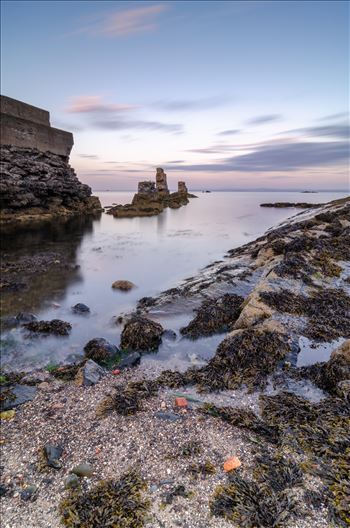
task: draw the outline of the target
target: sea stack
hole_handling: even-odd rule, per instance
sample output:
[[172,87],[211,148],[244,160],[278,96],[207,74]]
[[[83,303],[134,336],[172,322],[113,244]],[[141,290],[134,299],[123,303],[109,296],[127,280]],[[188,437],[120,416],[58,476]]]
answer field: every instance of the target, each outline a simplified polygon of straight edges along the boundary
[[48,111],[5,96],[1,96],[1,184],[0,189],[1,227],[14,227],[78,215],[95,213],[102,208],[98,198],[91,196],[91,188],[79,181],[74,170],[69,164],[69,156],[74,143],[72,133],[52,127],[50,123],[50,115]]
[[185,182],[182,181],[178,182],[178,191],[170,193],[167,183],[167,175],[162,168],[156,168],[156,181],[142,181],[138,183],[138,191],[134,196],[131,204],[112,206],[107,213],[117,217],[137,217],[158,215],[167,207],[175,209],[187,204],[193,195],[189,195]]

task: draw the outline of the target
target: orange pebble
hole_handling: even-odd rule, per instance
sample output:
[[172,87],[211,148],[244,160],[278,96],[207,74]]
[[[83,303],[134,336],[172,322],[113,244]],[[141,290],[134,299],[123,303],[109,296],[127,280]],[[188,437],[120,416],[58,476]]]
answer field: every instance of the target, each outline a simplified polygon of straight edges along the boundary
[[238,457],[231,457],[224,462],[224,470],[225,472],[229,472],[240,467],[241,465],[241,463]]
[[175,397],[175,406],[181,408],[188,407],[188,402],[185,398],[181,397],[177,397],[176,399]]

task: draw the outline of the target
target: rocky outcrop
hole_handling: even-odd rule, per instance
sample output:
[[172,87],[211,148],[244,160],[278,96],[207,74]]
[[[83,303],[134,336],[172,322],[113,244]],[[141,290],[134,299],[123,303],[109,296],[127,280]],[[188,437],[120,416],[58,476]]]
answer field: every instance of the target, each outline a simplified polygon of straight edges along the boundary
[[138,183],[138,191],[134,196],[131,204],[119,205],[109,208],[108,213],[116,217],[137,217],[152,216],[160,214],[166,207],[173,208],[178,208],[187,204],[189,200],[189,196],[185,182],[178,182],[178,192],[170,193],[168,188],[166,174],[162,168],[156,168],[156,182],[148,181],[143,181]]
[[280,208],[291,208],[310,209],[317,208],[322,206],[322,204],[314,204],[303,202],[298,202],[294,203],[290,202],[276,202],[274,203],[264,203],[260,204],[261,207]]
[[49,113],[44,110],[2,96],[1,101],[1,182],[0,186],[1,196],[0,205],[2,226],[16,226],[29,223],[48,221],[58,218],[66,218],[74,215],[95,213],[102,210],[99,198],[91,196],[90,186],[81,183],[76,174],[69,164],[69,154],[73,144],[73,137],[71,133],[51,128],[49,120]]

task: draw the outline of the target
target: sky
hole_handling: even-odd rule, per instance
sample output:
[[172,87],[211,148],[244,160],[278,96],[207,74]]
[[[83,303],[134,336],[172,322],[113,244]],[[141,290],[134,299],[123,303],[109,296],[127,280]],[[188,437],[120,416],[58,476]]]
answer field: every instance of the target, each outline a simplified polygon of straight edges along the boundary
[[1,93],[50,111],[52,126],[74,132],[74,145],[70,160],[80,179],[96,190],[135,190],[138,181],[153,178],[156,167],[164,167],[172,189],[178,180],[185,180],[190,189],[231,190],[349,190],[349,4],[344,1],[169,1],[154,2],[132,1],[12,1],[1,1]]

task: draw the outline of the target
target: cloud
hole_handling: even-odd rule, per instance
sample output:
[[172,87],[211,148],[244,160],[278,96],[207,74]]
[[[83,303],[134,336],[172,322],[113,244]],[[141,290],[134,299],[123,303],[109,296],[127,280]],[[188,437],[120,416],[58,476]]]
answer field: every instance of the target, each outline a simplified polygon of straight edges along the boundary
[[71,113],[80,113],[84,114],[95,113],[101,113],[122,112],[137,108],[133,105],[126,105],[118,104],[102,103],[102,96],[80,96],[78,97],[72,97],[71,100],[70,105],[66,108],[66,112]]
[[224,130],[218,133],[217,134],[217,135],[222,136],[234,135],[239,133],[241,131],[238,129],[232,129],[228,130]]
[[284,142],[262,145],[256,148],[256,150],[250,153],[236,156],[214,163],[208,164],[201,164],[183,165],[178,168],[174,167],[175,170],[199,171],[222,172],[234,171],[251,172],[261,172],[292,171],[308,167],[315,167],[335,165],[347,162],[349,158],[349,148],[348,143],[344,141],[316,142],[297,141],[295,142],[288,141]]
[[269,115],[265,115],[257,116],[246,121],[246,124],[251,125],[257,125],[278,121],[282,119],[282,115],[278,114],[267,114]]
[[170,7],[165,4],[154,4],[154,5],[135,7],[128,9],[120,10],[108,13],[97,17],[93,23],[77,30],[74,34],[79,34],[83,33],[93,36],[122,37],[127,35],[154,31],[158,28],[157,18]]
[[158,108],[162,110],[173,111],[192,111],[208,109],[215,108],[228,104],[231,100],[230,98],[221,96],[214,97],[196,100],[184,100],[162,101],[153,102],[152,106]]
[[316,137],[323,137],[327,136],[330,137],[334,137],[342,139],[346,139],[349,138],[350,132],[350,128],[348,123],[344,123],[342,124],[328,125],[312,127],[309,127],[287,131],[290,132],[301,133],[307,136]]
[[170,164],[180,164],[185,162],[185,160],[175,160],[171,161],[167,161],[164,163],[165,165]]
[[345,112],[335,113],[336,114],[327,115],[318,119],[318,121],[335,121],[341,119],[348,119],[349,117],[349,112],[347,111],[343,111]]
[[100,158],[96,155],[84,154],[79,154],[77,155],[81,158],[95,159],[99,159]]
[[92,125],[97,128],[107,130],[147,130],[162,131],[172,133],[183,133],[183,126],[180,124],[164,123],[156,121],[138,120],[128,120],[120,118],[121,119],[116,118],[114,119],[101,119],[93,121]]

